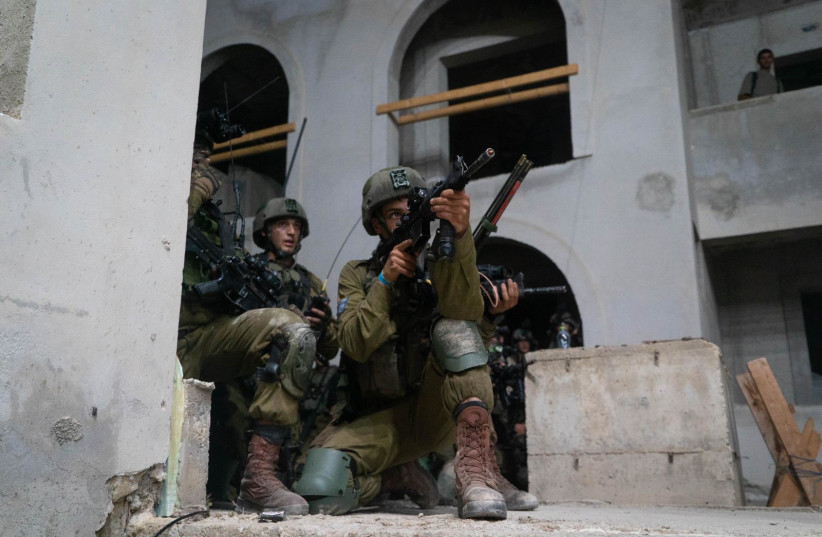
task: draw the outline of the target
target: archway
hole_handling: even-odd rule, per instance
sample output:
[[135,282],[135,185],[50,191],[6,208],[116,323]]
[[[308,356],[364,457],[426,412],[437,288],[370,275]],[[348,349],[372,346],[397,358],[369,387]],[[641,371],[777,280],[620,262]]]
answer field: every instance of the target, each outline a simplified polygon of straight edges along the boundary
[[[289,86],[283,69],[277,58],[265,49],[255,45],[242,44],[229,46],[216,51],[202,60],[202,77],[197,110],[216,108],[222,111],[228,110],[231,123],[241,125],[249,132],[287,123],[289,110]],[[213,166],[225,174],[224,181],[236,181],[240,189],[240,211],[247,220],[253,219],[254,213],[263,201],[283,194],[285,189],[288,154],[285,149],[275,150],[213,163]],[[233,189],[224,187],[215,195],[215,199],[222,200],[225,208],[233,208],[235,204]],[[254,249],[250,240],[250,233],[246,233],[247,248]]]
[[515,273],[523,272],[526,288],[566,286],[568,292],[560,294],[539,294],[523,296],[518,306],[506,313],[505,324],[512,331],[517,328],[525,327],[531,330],[539,348],[548,348],[553,338],[557,317],[566,312],[578,323],[578,332],[575,344],[580,346],[584,343],[582,318],[573,292],[564,274],[551,259],[535,248],[524,243],[501,237],[490,237],[477,254],[478,264],[487,264],[507,266]]

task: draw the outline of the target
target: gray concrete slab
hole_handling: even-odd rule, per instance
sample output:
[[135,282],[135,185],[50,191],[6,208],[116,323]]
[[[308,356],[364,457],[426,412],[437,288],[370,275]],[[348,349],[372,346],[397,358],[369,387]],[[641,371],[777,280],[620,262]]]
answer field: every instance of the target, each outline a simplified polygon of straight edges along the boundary
[[640,345],[537,351],[528,355],[530,362],[525,380],[530,491],[542,501],[597,500],[618,504],[657,505],[731,506],[744,504],[727,384],[727,376],[718,347],[706,341],[695,339],[644,343]]
[[[254,515],[240,515],[226,511],[214,511],[210,517],[200,520],[184,520],[163,532],[170,537],[209,537],[241,535],[245,537],[270,536],[306,537],[311,536],[381,536],[416,537],[466,535],[477,537],[508,537],[546,535],[554,537],[601,535],[607,536],[692,537],[806,537],[822,535],[822,510],[815,508],[780,509],[748,508],[662,507],[619,507],[603,503],[560,503],[544,505],[532,512],[510,512],[506,521],[470,521],[457,518],[455,507],[441,507],[426,512],[411,508],[408,502],[392,502],[378,510],[362,511],[339,517],[321,515],[294,517],[279,523],[260,523]],[[132,522],[128,537],[151,537],[172,519],[151,518]]]

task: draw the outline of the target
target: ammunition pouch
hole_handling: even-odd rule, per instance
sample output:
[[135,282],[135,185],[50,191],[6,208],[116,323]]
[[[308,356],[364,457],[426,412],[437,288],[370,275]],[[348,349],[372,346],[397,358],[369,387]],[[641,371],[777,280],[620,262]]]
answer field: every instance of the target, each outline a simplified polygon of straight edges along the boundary
[[476,322],[441,318],[434,323],[432,330],[433,351],[435,356],[442,367],[449,372],[459,372],[469,369],[486,365],[488,358],[487,350],[484,346]]
[[308,451],[302,475],[294,485],[294,491],[304,497],[309,502],[309,513],[314,514],[322,514],[337,515],[347,513],[357,507],[360,493],[360,488],[356,476],[356,464],[349,454],[338,450],[322,448],[315,448]]
[[405,378],[400,369],[401,358],[396,350],[397,337],[393,337],[372,353],[367,362],[356,364],[355,369],[356,379],[361,391],[362,397],[367,400],[372,398],[381,399],[394,399],[402,397],[406,394]]

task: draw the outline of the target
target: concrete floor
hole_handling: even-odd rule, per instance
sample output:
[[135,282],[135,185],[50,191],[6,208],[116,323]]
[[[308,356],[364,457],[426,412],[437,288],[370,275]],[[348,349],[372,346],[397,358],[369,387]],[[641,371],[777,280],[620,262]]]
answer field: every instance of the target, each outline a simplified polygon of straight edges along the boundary
[[[340,517],[316,516],[294,517],[279,523],[259,523],[254,515],[240,515],[227,511],[213,511],[210,517],[198,520],[194,517],[180,522],[162,533],[163,537],[270,536],[307,537],[311,536],[334,537],[373,536],[390,537],[465,536],[480,537],[509,537],[545,535],[553,537],[579,536],[716,537],[799,537],[822,536],[822,508],[769,509],[753,507],[743,508],[653,507],[618,507],[602,503],[567,503],[544,505],[532,512],[510,512],[506,521],[471,521],[457,519],[455,507],[442,507],[428,511],[420,511],[407,502],[390,502],[382,507],[363,510]],[[128,537],[151,537],[172,519],[149,518],[131,521]]]

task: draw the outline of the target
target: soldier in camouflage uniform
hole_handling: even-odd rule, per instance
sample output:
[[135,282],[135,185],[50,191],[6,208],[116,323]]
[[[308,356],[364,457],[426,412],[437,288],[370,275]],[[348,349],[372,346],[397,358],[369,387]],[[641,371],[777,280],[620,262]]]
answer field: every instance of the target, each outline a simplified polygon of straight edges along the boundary
[[[323,283],[318,277],[296,262],[296,256],[309,232],[309,223],[304,208],[294,199],[279,197],[270,199],[259,208],[255,216],[252,236],[255,244],[265,251],[256,256],[281,282],[279,303],[299,310],[305,317],[317,337],[317,353],[311,379],[299,406],[300,422],[304,422],[317,395],[314,372],[321,378],[327,372],[328,360],[335,357],[339,349],[336,333],[337,323],[331,312]],[[208,488],[213,500],[223,502],[231,498],[237,464],[246,455],[242,441],[251,419],[246,410],[253,394],[256,378],[246,378],[218,384],[212,399],[212,426]],[[279,464],[288,484],[292,478],[292,466],[298,450],[323,423],[325,416],[321,414],[319,422],[304,431],[298,426],[293,428],[290,441],[284,445],[287,458]]]
[[267,268],[274,273],[283,284],[283,301],[301,310],[318,337],[317,342],[317,352],[322,363],[335,357],[339,349],[337,338],[337,322],[334,318],[330,309],[324,283],[318,277],[296,262],[295,256],[309,233],[308,219],[302,206],[295,200],[288,198],[273,198],[260,207],[255,216],[253,235],[254,243],[265,251],[259,256],[267,261]]
[[[263,375],[258,383],[248,411],[253,421],[252,433],[237,506],[239,511],[283,510],[291,514],[306,514],[309,507],[300,496],[289,491],[277,478],[275,470],[281,446],[298,420],[298,403],[307,385],[315,352],[316,336],[304,319],[297,313],[282,308],[267,308],[238,312],[227,300],[204,300],[194,289],[194,285],[217,278],[212,268],[193,252],[187,250],[183,275],[183,284],[177,352],[185,377],[217,382],[223,382],[260,372],[270,359],[279,358],[280,374],[278,378]],[[233,247],[223,239],[228,235],[219,233],[225,223],[222,213],[210,199],[221,184],[208,163],[211,141],[207,134],[198,131],[195,144],[188,209],[189,227],[197,227],[227,254],[231,256]]]
[[[333,388],[327,384],[337,377],[337,367],[328,363],[339,351],[337,336],[337,322],[330,309],[324,282],[294,259],[309,231],[309,223],[303,207],[295,200],[288,198],[273,198],[261,206],[255,215],[253,237],[255,244],[265,250],[260,257],[266,260],[267,266],[283,283],[282,301],[301,310],[317,336],[317,353],[311,378],[305,396],[301,399],[299,410],[301,423],[295,432],[294,450],[300,450],[309,444],[319,430],[330,422],[330,413],[326,413],[329,395],[333,395]],[[285,472],[290,473],[295,468],[287,468]]]
[[[308,454],[303,475],[294,490],[308,498],[312,512],[342,514],[367,503],[381,492],[396,491],[406,493],[423,508],[437,504],[436,483],[420,469],[416,459],[433,451],[440,451],[456,442],[457,450],[455,465],[459,517],[505,519],[507,503],[497,490],[490,457],[489,409],[494,401],[487,364],[487,355],[476,324],[483,314],[475,252],[469,225],[470,202],[466,193],[448,190],[430,202],[435,215],[454,224],[456,253],[454,262],[438,261],[431,266],[431,278],[437,298],[436,309],[409,309],[397,294],[400,276],[414,277],[417,270],[417,257],[406,252],[411,240],[394,247],[383,267],[374,259],[348,262],[340,274],[338,296],[339,340],[346,364],[351,400],[358,398],[353,414],[358,417],[322,434]],[[398,167],[381,170],[368,179],[363,189],[362,222],[368,234],[387,238],[407,211],[407,199],[413,187],[425,187],[425,180],[412,168]]]

